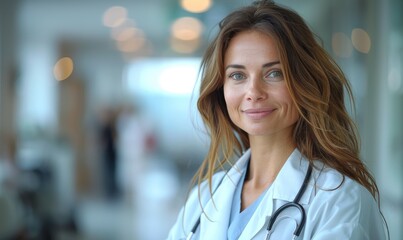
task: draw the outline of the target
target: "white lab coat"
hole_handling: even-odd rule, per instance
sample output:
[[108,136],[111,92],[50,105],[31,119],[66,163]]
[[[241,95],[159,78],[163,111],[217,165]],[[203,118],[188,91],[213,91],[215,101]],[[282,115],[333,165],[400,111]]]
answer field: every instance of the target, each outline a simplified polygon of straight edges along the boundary
[[[343,183],[341,174],[331,168],[323,168],[323,164],[316,162],[318,169],[314,168],[308,186],[299,203],[303,206],[306,212],[306,223],[298,239],[328,240],[333,239],[351,239],[355,240],[368,239],[381,240],[385,239],[384,224],[376,202],[368,191],[358,183],[346,177]],[[194,239],[211,240],[226,240],[233,197],[236,186],[247,166],[251,151],[247,151],[227,173],[219,172],[213,176],[213,191],[219,185],[212,198],[211,197],[206,183],[202,184],[201,197],[204,213],[203,214],[198,197],[198,190],[194,189],[180,213],[168,236],[169,240],[185,239],[198,219],[201,218],[199,228]],[[241,240],[266,239],[268,221],[273,212],[285,203],[293,201],[304,179],[308,166],[308,162],[296,148],[282,168],[277,177],[268,190],[239,238]],[[298,210],[292,208],[287,210],[277,218],[271,238],[276,240],[291,239],[300,215]]]

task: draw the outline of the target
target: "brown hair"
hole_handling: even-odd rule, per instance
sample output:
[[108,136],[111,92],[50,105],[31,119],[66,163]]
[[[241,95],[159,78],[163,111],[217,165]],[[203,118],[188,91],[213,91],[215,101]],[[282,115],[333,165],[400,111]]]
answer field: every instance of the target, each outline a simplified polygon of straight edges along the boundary
[[209,133],[211,142],[208,154],[193,179],[199,183],[207,179],[211,188],[212,175],[226,163],[231,162],[232,157],[240,154],[244,149],[249,148],[249,141],[247,133],[233,124],[229,117],[224,99],[223,90],[224,68],[223,63],[224,55],[231,40],[236,34],[244,31],[253,30],[268,34],[276,40],[287,87],[300,115],[294,130],[293,137],[298,149],[310,161],[319,160],[362,185],[378,200],[379,192],[375,181],[359,157],[359,142],[356,128],[346,109],[344,101],[344,90],[354,105],[350,84],[339,67],[318,43],[314,35],[305,22],[298,14],[291,10],[268,1],[258,1],[251,5],[239,9],[231,13],[220,22],[218,34],[208,47],[203,57],[201,67],[201,80],[200,93],[197,104],[198,109]]

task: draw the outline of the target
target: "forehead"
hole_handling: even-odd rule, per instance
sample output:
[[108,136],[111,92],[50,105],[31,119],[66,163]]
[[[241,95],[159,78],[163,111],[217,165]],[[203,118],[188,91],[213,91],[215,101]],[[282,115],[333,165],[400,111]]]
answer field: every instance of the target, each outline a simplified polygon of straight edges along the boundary
[[248,30],[236,34],[230,41],[226,50],[224,54],[224,64],[235,61],[240,61],[244,60],[249,57],[256,58],[257,61],[259,58],[268,59],[266,58],[279,60],[278,47],[275,38],[268,34],[255,30]]

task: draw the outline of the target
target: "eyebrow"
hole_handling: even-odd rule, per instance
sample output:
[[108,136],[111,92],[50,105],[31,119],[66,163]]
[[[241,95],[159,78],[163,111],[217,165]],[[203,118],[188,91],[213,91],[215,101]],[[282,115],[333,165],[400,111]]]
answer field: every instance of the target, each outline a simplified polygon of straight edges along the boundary
[[273,61],[275,62],[270,62],[263,65],[263,67],[269,67],[273,66],[277,64],[280,64],[280,61]]
[[[230,68],[245,69],[245,66],[237,64],[231,64],[227,66],[226,65],[225,69],[226,71],[229,67]],[[266,63],[261,66],[264,68],[265,68],[273,66],[277,64],[280,64],[280,61],[274,61],[272,62]]]

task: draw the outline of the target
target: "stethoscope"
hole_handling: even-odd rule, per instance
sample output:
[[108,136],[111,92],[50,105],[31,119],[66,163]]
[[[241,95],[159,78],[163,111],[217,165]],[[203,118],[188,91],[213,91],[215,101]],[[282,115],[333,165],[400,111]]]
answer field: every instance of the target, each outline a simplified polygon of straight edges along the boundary
[[[307,187],[312,171],[312,167],[313,166],[309,165],[303,182],[296,196],[292,202],[289,202],[283,205],[274,212],[269,221],[267,228],[268,233],[265,240],[269,240],[272,233],[274,224],[279,215],[285,210],[289,208],[296,208],[300,213],[301,217],[299,221],[293,234],[293,238],[291,239],[296,239],[300,234],[305,224],[306,218],[306,214],[304,209],[299,202]],[[191,240],[193,236],[200,224],[200,216],[187,236],[186,240]],[[225,174],[220,182],[213,192],[213,195],[221,184],[225,176]]]

